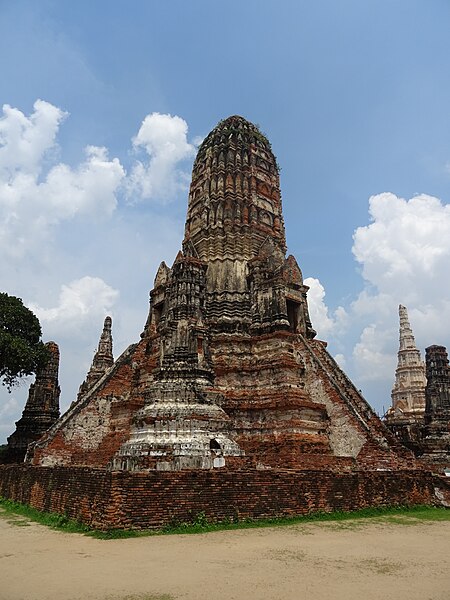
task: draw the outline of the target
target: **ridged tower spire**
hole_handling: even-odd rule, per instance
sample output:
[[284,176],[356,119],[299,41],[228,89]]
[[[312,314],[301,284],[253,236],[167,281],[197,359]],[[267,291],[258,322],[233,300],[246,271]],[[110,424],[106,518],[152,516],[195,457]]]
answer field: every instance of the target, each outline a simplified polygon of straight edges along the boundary
[[286,248],[278,168],[270,143],[257,127],[240,116],[231,116],[218,124],[205,139],[200,147],[194,164],[188,204],[185,239],[193,242],[200,259],[208,261],[221,259],[248,260],[256,256],[261,245],[267,237],[271,237],[284,252]]
[[392,400],[392,408],[395,414],[402,413],[406,416],[411,415],[423,416],[425,409],[425,390],[426,384],[425,369],[425,365],[420,356],[420,352],[416,346],[414,336],[409,322],[407,308],[400,304],[399,309],[400,324],[399,333],[399,340],[398,363],[396,371],[396,377],[393,389],[391,394]]
[[99,341],[98,348],[93,358],[92,364],[84,382],[80,386],[78,394],[78,399],[84,396],[93,386],[107,371],[114,363],[112,343],[112,320],[110,316],[107,316],[104,321],[103,331],[102,332]]
[[[315,334],[310,322],[306,299],[307,288],[303,283],[302,274],[293,256],[285,259],[286,245],[278,166],[269,141],[259,128],[242,117],[234,115],[220,122],[205,139],[200,147],[194,164],[188,204],[183,251],[207,263],[206,316],[212,330],[230,333],[250,330],[254,333],[293,328],[312,338]],[[291,318],[282,288],[285,281],[294,278],[297,292],[296,305],[291,311],[296,314]],[[274,283],[271,290],[267,289],[268,280]],[[263,270],[270,273],[263,276]]]

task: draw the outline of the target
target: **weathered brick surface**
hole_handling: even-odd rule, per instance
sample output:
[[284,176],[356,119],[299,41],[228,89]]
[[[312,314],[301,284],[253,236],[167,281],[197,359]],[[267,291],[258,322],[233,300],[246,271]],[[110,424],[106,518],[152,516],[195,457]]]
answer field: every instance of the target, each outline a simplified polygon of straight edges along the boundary
[[398,366],[396,372],[396,380],[392,393],[392,406],[385,415],[385,423],[398,439],[424,461],[441,471],[450,466],[450,369],[446,347],[435,345],[426,348],[426,367],[421,359],[419,350],[417,350],[405,307],[400,305],[400,345],[398,355]]
[[435,494],[440,503],[447,508],[450,508],[450,478],[442,475],[435,475],[434,480],[435,489],[434,487]]
[[2,497],[25,503],[42,511],[62,514],[99,528],[103,527],[104,516],[110,503],[111,474],[103,470],[85,468],[37,467],[30,467],[22,465],[0,467],[0,493]]
[[269,140],[254,125],[237,115],[221,121],[201,143],[192,173],[184,240],[171,268],[161,262],[150,295],[149,315],[140,339],[112,365],[111,337],[108,320],[95,362],[78,401],[38,443],[28,461],[37,466],[84,466],[129,471],[227,468],[241,469],[248,459],[254,466],[289,469],[334,468],[336,464],[356,462],[361,469],[416,468],[412,454],[404,451],[326,350],[325,342],[316,341],[307,306],[307,287],[294,256],[287,257],[278,168]]
[[105,466],[129,434],[134,413],[143,405],[143,398],[138,385],[133,382],[135,378],[131,361],[141,359],[145,344],[141,343],[126,350],[106,375],[98,381],[84,397],[75,402],[55,426],[46,432],[34,447],[31,460],[35,463],[43,466],[74,465],[100,468]]
[[99,469],[58,467],[52,468],[16,465],[0,467],[0,494],[5,497],[29,504],[41,510],[64,514],[99,528],[140,528],[157,527],[166,524],[193,520],[201,512],[211,521],[307,514],[315,511],[352,510],[367,507],[440,503],[435,491],[439,487],[441,498],[448,493],[448,482],[432,476],[430,472],[410,470],[377,472],[364,471],[340,472],[333,470],[296,471],[292,470],[255,470],[217,471],[193,470],[174,472],[108,472]]

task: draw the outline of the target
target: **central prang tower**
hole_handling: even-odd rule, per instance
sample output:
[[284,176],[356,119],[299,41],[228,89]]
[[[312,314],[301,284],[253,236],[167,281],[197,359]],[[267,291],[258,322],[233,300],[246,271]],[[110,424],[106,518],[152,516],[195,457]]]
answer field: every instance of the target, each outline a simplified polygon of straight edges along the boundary
[[202,142],[193,167],[184,240],[171,268],[162,262],[150,294],[150,311],[140,340],[90,383],[65,416],[36,447],[34,464],[85,464],[122,470],[165,470],[225,468],[349,468],[353,465],[398,465],[399,455],[395,440],[326,350],[326,343],[317,340],[308,315],[307,290],[294,256],[287,257],[278,168],[270,143],[257,127],[237,115],[220,122]]
[[[194,165],[190,190],[185,233],[184,248],[191,246],[194,254],[207,264],[206,314],[211,330],[218,332],[261,332],[279,329],[300,331],[310,337],[314,336],[308,314],[306,299],[307,287],[302,284],[300,272],[293,257],[285,261],[286,243],[282,213],[278,166],[269,142],[258,128],[241,117],[232,116],[218,124],[200,146]],[[297,277],[291,278],[293,268]]]
[[[246,448],[257,442],[272,448],[287,437],[314,433],[312,444],[329,447],[324,435],[326,419],[324,407],[310,404],[298,376],[299,364],[292,361],[290,339],[275,333],[301,333],[311,339],[314,335],[308,315],[306,295],[301,273],[293,257],[285,258],[286,248],[277,165],[269,143],[256,127],[241,117],[234,116],[223,121],[209,134],[200,147],[193,169],[183,247],[171,269],[161,264],[151,294],[151,308],[144,336],[159,335],[159,365],[145,391],[146,405],[137,413],[131,437],[121,448],[113,463],[115,468],[135,468],[152,463],[158,468],[221,466],[232,457],[242,457]],[[306,407],[309,418],[298,417]],[[158,460],[143,458],[149,453]]]

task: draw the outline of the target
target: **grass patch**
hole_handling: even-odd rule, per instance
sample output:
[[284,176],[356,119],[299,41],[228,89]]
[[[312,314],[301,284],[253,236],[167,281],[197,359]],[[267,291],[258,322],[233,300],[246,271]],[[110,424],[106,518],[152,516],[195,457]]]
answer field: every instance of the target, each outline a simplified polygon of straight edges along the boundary
[[119,596],[108,596],[103,600],[175,600],[173,596],[169,594],[145,594],[141,595],[135,595]]
[[91,530],[90,528],[74,520],[68,518],[67,516],[50,513],[41,512],[36,509],[24,504],[0,498],[0,508],[3,509],[3,516],[16,525],[24,526],[28,521],[16,520],[14,517],[20,516],[24,518],[47,526],[53,529],[62,530],[68,532],[85,533]]
[[398,523],[402,519],[414,520],[415,523],[423,521],[450,521],[450,511],[441,507],[415,506],[413,507],[386,507],[370,508],[349,512],[317,512],[306,515],[268,518],[264,519],[248,519],[233,521],[229,520],[216,523],[211,523],[206,520],[203,513],[191,522],[167,525],[161,532],[167,534],[187,534],[226,530],[258,528],[281,526],[301,525],[309,523],[332,523],[348,529],[358,526],[361,519],[375,519],[381,522],[391,518],[393,523]]
[[63,515],[41,512],[27,505],[0,498],[0,506],[3,510],[4,516],[10,519],[15,515],[19,515],[27,519],[47,526],[53,529],[76,533],[81,533],[99,539],[120,539],[158,535],[191,534],[228,530],[248,529],[298,525],[304,525],[310,523],[326,523],[335,524],[337,529],[351,529],[360,525],[362,520],[372,520],[376,522],[403,525],[412,525],[424,522],[450,521],[450,512],[447,508],[423,506],[403,507],[388,507],[368,508],[350,512],[332,512],[328,513],[318,512],[307,515],[280,517],[261,519],[229,519],[217,523],[209,522],[204,512],[197,514],[188,522],[174,522],[158,530],[128,530],[114,529],[103,531],[93,529]]
[[30,526],[30,525],[29,521],[22,519],[10,519],[6,521],[8,524],[20,527],[23,527]]

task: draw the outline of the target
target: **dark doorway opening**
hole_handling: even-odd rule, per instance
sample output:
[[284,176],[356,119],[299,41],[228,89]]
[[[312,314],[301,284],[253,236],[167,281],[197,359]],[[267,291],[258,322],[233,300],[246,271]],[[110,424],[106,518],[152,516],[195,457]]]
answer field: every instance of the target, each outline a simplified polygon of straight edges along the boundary
[[161,303],[154,305],[153,309],[154,319],[154,323],[156,327],[157,327],[160,321],[162,315],[163,309],[163,302],[159,302]]
[[290,327],[290,332],[297,333],[299,329],[298,324],[299,326],[300,308],[300,303],[288,299],[286,300],[287,306],[287,310]]
[[219,450],[222,448],[216,439],[211,439],[210,442],[210,449],[213,450]]

